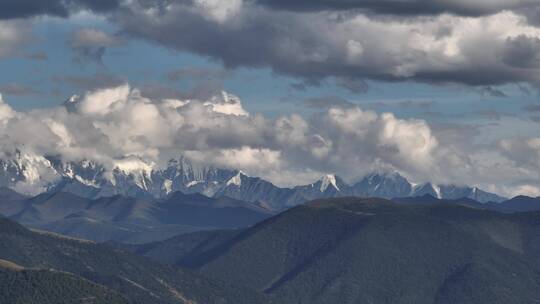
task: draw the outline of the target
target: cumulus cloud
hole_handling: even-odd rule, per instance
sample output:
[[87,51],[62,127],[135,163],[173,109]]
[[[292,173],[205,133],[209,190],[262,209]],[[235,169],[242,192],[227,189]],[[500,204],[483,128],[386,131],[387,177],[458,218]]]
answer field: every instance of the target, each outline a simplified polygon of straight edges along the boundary
[[1,119],[4,123],[2,130],[2,147],[7,150],[17,147],[23,147],[38,155],[58,155],[69,160],[90,159],[105,163],[111,170],[119,160],[134,156],[158,164],[164,164],[172,157],[177,157],[182,154],[199,161],[220,166],[243,169],[256,175],[269,176],[279,183],[297,183],[298,176],[314,178],[323,172],[338,171],[349,177],[356,177],[369,171],[377,161],[391,167],[400,168],[418,176],[427,177],[438,143],[425,122],[412,120],[401,120],[390,114],[380,115],[354,107],[346,108],[331,108],[316,115],[308,120],[298,115],[292,115],[271,119],[258,115],[252,115],[244,110],[239,99],[235,96],[224,92],[207,100],[150,99],[142,96],[139,91],[126,84],[118,87],[96,90],[79,97],[75,96],[67,102],[66,106],[23,113],[14,112],[7,104],[3,103]]
[[[268,67],[279,73],[298,77],[310,84],[317,84],[328,78],[335,78],[337,83],[357,92],[366,90],[365,79],[396,81],[410,80],[433,83],[457,83],[485,87],[502,84],[527,82],[536,85],[540,83],[538,66],[540,29],[528,23],[527,18],[518,12],[505,9],[534,3],[527,1],[434,1],[442,5],[454,5],[491,12],[474,17],[446,14],[439,14],[427,17],[388,17],[356,10],[341,11],[320,9],[303,11],[277,10],[249,1],[235,1],[226,5],[220,1],[218,5],[212,1],[181,1],[164,4],[158,0],[139,2],[135,1],[128,5],[121,6],[113,20],[130,35],[156,42],[173,49],[192,52],[219,60],[227,67]],[[405,5],[429,6],[433,1],[411,1]],[[388,3],[403,3],[394,1],[381,1]]]
[[52,155],[67,160],[93,160],[102,164],[110,171],[118,166],[127,167],[136,162],[149,168],[165,165],[169,159],[183,155],[197,162],[222,167],[242,169],[250,174],[268,179],[280,185],[293,185],[311,182],[326,173],[337,173],[352,182],[375,169],[398,170],[416,182],[431,181],[440,183],[475,184],[506,195],[540,181],[540,139],[531,139],[526,142],[502,141],[494,148],[465,150],[460,145],[451,145],[452,139],[438,138],[443,132],[435,131],[423,120],[401,119],[392,114],[367,111],[353,105],[322,108],[309,117],[293,114],[272,118],[247,112],[238,97],[224,92],[207,99],[166,99],[144,97],[139,90],[124,84],[117,87],[94,90],[68,100],[65,105],[47,109],[38,109],[27,112],[17,112],[0,99],[0,151],[3,157],[11,157],[17,149],[29,155]]

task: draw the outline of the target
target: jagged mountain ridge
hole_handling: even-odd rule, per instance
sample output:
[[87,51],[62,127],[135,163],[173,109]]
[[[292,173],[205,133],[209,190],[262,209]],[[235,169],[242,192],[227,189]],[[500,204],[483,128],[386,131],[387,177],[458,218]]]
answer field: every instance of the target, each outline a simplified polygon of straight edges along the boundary
[[392,198],[397,197],[414,197],[428,194],[441,199],[471,198],[480,202],[501,202],[506,198],[472,187],[463,187],[451,185],[413,184],[397,172],[370,174],[351,186],[336,175],[326,175],[314,183],[290,188],[279,187],[266,180],[256,177],[252,177],[238,170],[218,168],[196,164],[183,157],[171,160],[162,168],[153,163],[146,162],[139,158],[131,157],[117,161],[111,173],[102,165],[92,161],[66,162],[57,157],[32,156],[18,152],[9,160],[0,160],[0,187],[7,187],[25,194],[38,194],[44,192],[68,192],[87,198],[97,198],[118,195],[147,199],[163,198],[173,192],[199,193],[209,197],[227,197],[259,204],[274,210],[282,210],[314,199],[350,196]]

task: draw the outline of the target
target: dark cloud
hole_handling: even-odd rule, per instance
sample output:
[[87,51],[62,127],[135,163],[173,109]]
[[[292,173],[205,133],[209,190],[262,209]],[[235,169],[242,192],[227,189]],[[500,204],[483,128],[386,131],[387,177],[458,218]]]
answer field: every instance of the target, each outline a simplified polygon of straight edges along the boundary
[[494,110],[487,110],[483,111],[479,111],[473,114],[480,116],[478,117],[481,117],[489,120],[493,120],[497,121],[501,120],[502,116],[504,115],[499,112]]
[[353,77],[340,77],[336,79],[336,83],[339,87],[340,86],[353,93],[359,94],[367,92],[369,88],[369,85],[362,79],[357,79]]
[[[235,6],[229,2],[216,2],[210,6],[207,2],[178,1],[163,5],[163,1],[147,0],[121,6],[114,19],[126,34],[160,44],[174,50],[191,52],[219,61],[228,69],[241,67],[268,68],[277,73],[298,78],[301,83],[308,85],[319,85],[330,79],[335,79],[338,84],[356,93],[361,93],[368,89],[365,80],[394,81],[414,81],[439,84],[454,83],[483,87],[495,86],[510,83],[521,83],[540,84],[540,66],[534,65],[523,68],[525,64],[535,62],[536,40],[540,33],[532,32],[520,15],[510,12],[469,19],[457,16],[435,16],[427,18],[421,17],[404,20],[399,18],[378,18],[371,15],[353,11],[342,13],[312,10],[300,13],[288,10],[275,10],[245,3]],[[481,4],[469,4],[473,7],[489,7],[486,1]]]
[[521,92],[522,96],[526,96],[527,97],[531,96],[531,91],[529,87],[525,85],[519,84],[517,84],[517,87],[520,92]]
[[360,9],[382,14],[407,15],[432,15],[446,13],[469,16],[478,16],[491,14],[506,10],[521,9],[527,7],[533,7],[537,2],[533,0],[526,0],[516,1],[512,0],[500,1],[473,1],[451,0],[349,0],[300,0],[296,1],[286,0],[256,0],[256,2],[275,9],[298,11],[344,10]]
[[113,35],[111,35],[103,31],[90,28],[85,28],[75,31],[71,36],[69,42],[70,46],[75,53],[75,61],[79,63],[96,63],[103,66],[103,56],[105,55],[107,48],[119,46],[123,45],[125,42],[123,38]]
[[538,123],[540,123],[540,116],[530,116],[531,121]]
[[343,98],[336,96],[325,96],[323,97],[314,97],[306,99],[303,103],[306,107],[318,109],[326,109],[334,107],[348,108],[356,106],[356,105]]
[[36,95],[38,92],[33,88],[29,86],[21,84],[15,83],[10,83],[8,84],[4,84],[0,85],[0,93],[7,95],[17,96],[21,96]]
[[196,80],[200,81],[203,80],[220,80],[224,79],[229,76],[231,76],[233,72],[228,71],[221,69],[210,68],[196,67],[188,67],[180,69],[174,70],[166,74],[166,76],[169,80],[173,81]]
[[83,47],[75,48],[75,54],[74,60],[78,63],[82,64],[91,63],[95,63],[99,65],[103,66],[103,56],[105,55],[107,47],[100,46],[98,47]]
[[431,100],[425,101],[427,100],[405,100],[407,101],[402,101],[397,103],[398,106],[406,108],[420,108],[427,109],[431,108],[437,104],[437,102]]
[[300,91],[304,92],[308,90],[307,89],[308,85],[306,83],[302,82],[294,82],[289,85],[293,90]]
[[96,73],[96,74],[85,76],[66,75],[60,76],[56,76],[52,78],[52,81],[58,84],[63,85],[68,85],[78,90],[90,91],[93,90],[105,88],[116,87],[122,85],[128,81],[124,78],[116,75],[104,73]]
[[31,53],[26,55],[25,58],[33,60],[42,61],[47,61],[49,58],[47,53],[43,52],[38,52],[34,53]]
[[202,81],[200,82],[196,82],[192,87],[185,89],[181,89],[161,84],[155,84],[147,83],[141,86],[140,89],[142,96],[154,99],[193,99],[204,100],[220,94],[224,89],[222,81]]
[[527,112],[540,112],[540,105],[529,105],[525,107],[522,109]]
[[395,106],[402,108],[409,108],[430,109],[434,107],[437,103],[436,101],[430,100],[403,100],[405,101],[391,102],[391,103],[383,101],[378,101],[371,104],[376,108],[389,108]]
[[532,37],[524,35],[520,35],[514,38],[508,38],[505,46],[503,56],[503,60],[506,64],[520,68],[530,69],[540,67],[540,39],[536,37]]
[[493,87],[489,86],[488,86],[480,89],[480,94],[483,96],[487,97],[502,98],[506,98],[508,97],[506,93],[503,92],[503,91]]
[[104,12],[116,9],[119,5],[121,0],[2,0],[0,3],[0,19],[7,19],[24,18],[42,15],[46,15],[62,17],[68,17],[71,12],[83,9],[87,9],[96,12]]

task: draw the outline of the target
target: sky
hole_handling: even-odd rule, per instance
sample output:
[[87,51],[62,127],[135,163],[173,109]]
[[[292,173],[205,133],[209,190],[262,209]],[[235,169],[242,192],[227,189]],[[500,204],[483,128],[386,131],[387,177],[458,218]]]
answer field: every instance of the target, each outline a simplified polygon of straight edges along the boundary
[[146,164],[164,165],[168,159],[184,155],[200,163],[240,169],[284,186],[308,183],[325,174],[338,174],[351,183],[374,170],[398,171],[413,181],[477,186],[506,196],[522,194],[540,196],[540,3],[536,0],[297,0],[0,0],[0,153],[9,158],[14,149],[37,155],[59,155],[68,160],[93,159],[112,168],[120,161],[133,157]]

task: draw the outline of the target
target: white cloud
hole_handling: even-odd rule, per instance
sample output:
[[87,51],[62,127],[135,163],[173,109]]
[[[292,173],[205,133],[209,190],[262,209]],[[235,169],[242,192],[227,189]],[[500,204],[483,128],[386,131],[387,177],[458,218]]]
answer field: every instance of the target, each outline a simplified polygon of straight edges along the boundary
[[[447,140],[439,140],[425,121],[412,119],[401,119],[390,113],[380,114],[355,107],[333,107],[308,118],[295,114],[274,118],[249,113],[242,107],[239,99],[227,94],[219,94],[207,100],[165,100],[145,98],[135,89],[126,84],[119,87],[92,91],[72,100],[67,106],[17,113],[6,104],[0,101],[0,150],[5,157],[16,149],[20,149],[38,158],[42,155],[58,155],[67,160],[96,160],[110,170],[116,167],[126,171],[141,170],[147,172],[154,166],[164,165],[169,159],[183,155],[205,164],[241,169],[251,174],[266,178],[280,185],[290,185],[307,183],[326,173],[336,173],[351,181],[377,169],[397,169],[416,182],[428,181],[477,185],[507,195],[523,191],[534,194],[533,184],[540,182],[540,139],[509,140],[500,142],[496,148],[479,148],[473,151],[463,151],[457,146],[448,145]],[[41,185],[33,185],[37,190]]]
[[0,123],[4,124],[7,123],[8,120],[12,118],[16,115],[16,113],[3,99],[2,95],[0,93]]
[[225,1],[221,0],[194,0],[195,7],[199,9],[202,14],[209,19],[216,22],[220,23],[224,23],[233,18],[237,16],[242,8],[243,0],[229,0]]
[[80,103],[78,107],[81,113],[89,115],[105,115],[113,111],[115,106],[118,108],[122,108],[127,101],[130,93],[130,87],[126,83],[126,85],[119,87],[104,89],[93,92],[86,94]]

